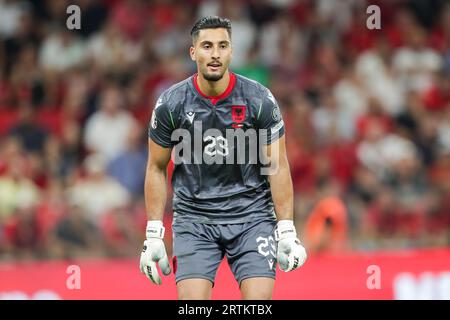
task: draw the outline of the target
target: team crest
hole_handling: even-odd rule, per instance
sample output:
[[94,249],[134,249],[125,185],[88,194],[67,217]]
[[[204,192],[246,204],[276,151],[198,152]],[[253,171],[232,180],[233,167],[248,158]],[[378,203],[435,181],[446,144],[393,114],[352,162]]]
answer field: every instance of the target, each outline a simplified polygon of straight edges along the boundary
[[232,106],[232,119],[234,123],[232,125],[233,128],[242,128],[243,126],[242,122],[245,120],[246,116],[246,106]]

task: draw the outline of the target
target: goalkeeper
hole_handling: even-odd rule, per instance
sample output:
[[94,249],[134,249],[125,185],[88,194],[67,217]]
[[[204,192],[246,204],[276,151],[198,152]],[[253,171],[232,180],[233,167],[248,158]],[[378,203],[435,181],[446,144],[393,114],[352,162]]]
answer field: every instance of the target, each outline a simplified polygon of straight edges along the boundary
[[[301,266],[306,260],[306,251],[299,241],[293,221],[293,188],[285,149],[284,124],[277,102],[269,90],[257,82],[231,72],[228,68],[232,57],[231,24],[227,18],[207,17],[198,21],[191,30],[192,42],[190,57],[197,65],[197,73],[163,92],[156,103],[149,126],[149,152],[145,185],[145,198],[148,220],[144,245],[140,260],[140,269],[154,284],[162,284],[157,264],[165,276],[172,271],[163,241],[165,232],[162,221],[166,198],[166,169],[174,149],[175,165],[172,178],[173,192],[173,252],[172,263],[179,299],[210,299],[218,267],[225,255],[244,299],[272,299],[277,263],[282,271],[291,271]],[[251,155],[255,147],[259,150],[257,161],[237,159],[244,153]],[[245,133],[244,138],[236,142],[228,137],[230,133]],[[251,138],[251,129],[258,132],[256,141]]]

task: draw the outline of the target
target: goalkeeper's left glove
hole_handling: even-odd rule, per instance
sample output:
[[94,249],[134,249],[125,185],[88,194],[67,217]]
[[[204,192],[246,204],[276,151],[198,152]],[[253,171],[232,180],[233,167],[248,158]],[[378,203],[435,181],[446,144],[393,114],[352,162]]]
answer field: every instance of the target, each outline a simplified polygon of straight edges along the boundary
[[288,272],[296,269],[303,265],[307,258],[307,254],[305,249],[302,245],[300,241],[297,237],[296,230],[292,220],[280,220],[277,224],[275,232],[275,239],[277,242],[277,259],[280,269],[286,272]]

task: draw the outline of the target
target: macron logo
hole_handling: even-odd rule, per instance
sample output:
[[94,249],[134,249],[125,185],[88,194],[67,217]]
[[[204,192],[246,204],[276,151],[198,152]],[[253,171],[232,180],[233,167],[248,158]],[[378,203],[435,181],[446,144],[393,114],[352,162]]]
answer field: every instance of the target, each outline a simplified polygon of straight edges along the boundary
[[192,124],[194,119],[195,113],[196,112],[189,111],[191,112],[187,112],[187,116],[191,124]]
[[273,259],[269,259],[268,261],[270,270],[274,269],[273,268],[274,260]]

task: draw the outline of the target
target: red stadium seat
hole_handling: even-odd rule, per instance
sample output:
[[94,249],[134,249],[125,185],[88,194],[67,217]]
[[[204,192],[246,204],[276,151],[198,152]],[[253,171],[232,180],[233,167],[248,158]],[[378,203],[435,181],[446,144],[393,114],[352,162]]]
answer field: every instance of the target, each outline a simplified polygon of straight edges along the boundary
[[60,110],[61,109],[50,108],[52,109],[45,109],[38,112],[36,116],[36,122],[41,126],[51,133],[57,135],[57,136],[61,136],[62,132],[63,121],[62,120],[62,114]]
[[18,112],[17,110],[7,110],[7,108],[1,107],[0,108],[0,136],[3,135],[7,134],[10,129],[14,126],[17,120]]

